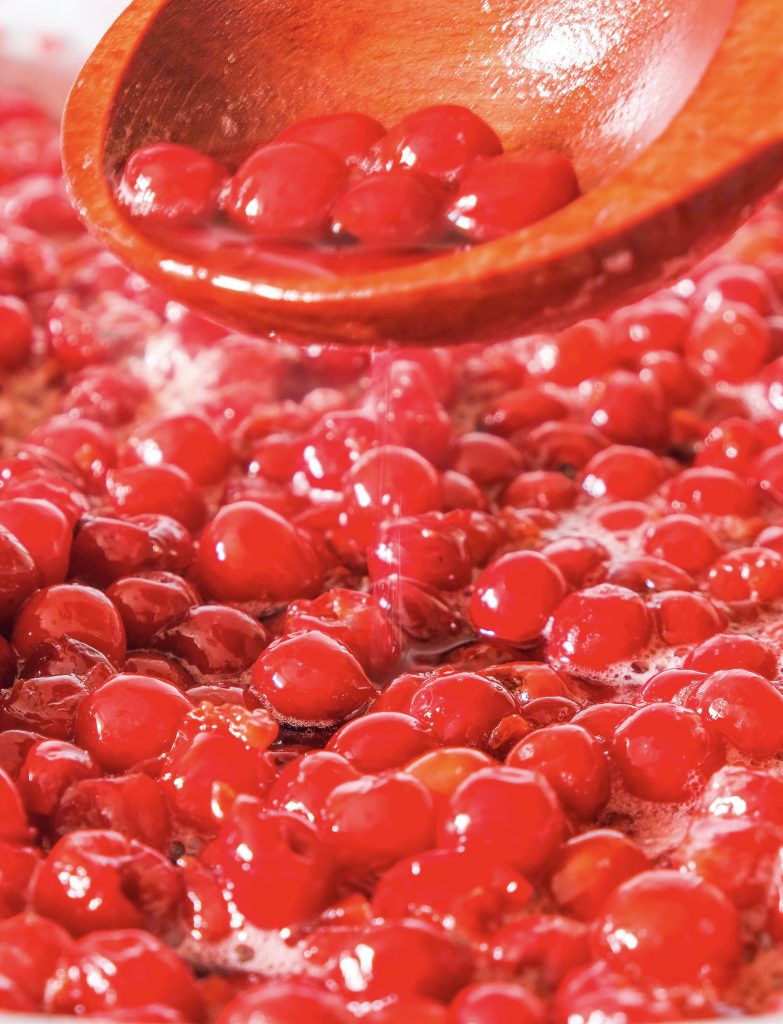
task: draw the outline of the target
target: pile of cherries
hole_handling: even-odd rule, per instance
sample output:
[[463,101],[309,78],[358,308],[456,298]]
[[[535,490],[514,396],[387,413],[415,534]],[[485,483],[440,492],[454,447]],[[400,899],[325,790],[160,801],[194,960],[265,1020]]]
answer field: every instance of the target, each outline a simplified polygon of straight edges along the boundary
[[532,224],[571,202],[580,193],[575,172],[568,158],[549,149],[529,149],[506,153],[495,131],[473,111],[457,105],[437,105],[409,115],[388,131],[377,121],[361,113],[332,114],[299,121],[285,128],[275,139],[255,150],[233,173],[220,162],[187,146],[161,142],[138,149],[129,157],[118,180],[117,200],[132,216],[157,229],[227,224],[249,234],[259,243],[323,244],[329,241],[392,249],[489,241]]
[[783,1009],[783,316],[783,204],[774,199],[719,253],[669,290],[562,332],[458,349],[348,349],[226,334],[125,270],[77,226],[56,167],[56,129],[33,103],[0,96],[0,1007],[153,1024],[350,1024],[587,1024],[686,1020]]

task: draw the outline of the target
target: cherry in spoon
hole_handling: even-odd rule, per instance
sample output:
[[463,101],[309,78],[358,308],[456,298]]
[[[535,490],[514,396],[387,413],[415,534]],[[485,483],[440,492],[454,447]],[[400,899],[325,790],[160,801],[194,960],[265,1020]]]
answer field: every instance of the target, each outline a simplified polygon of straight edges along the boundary
[[[71,93],[64,118],[64,160],[72,195],[97,234],[124,261],[184,302],[239,329],[365,344],[390,340],[437,344],[502,337],[560,325],[605,309],[669,279],[731,231],[783,175],[783,7],[778,0],[599,0],[587,6],[564,0],[430,0],[401,0],[382,17],[374,0],[323,0],[317,4],[277,0],[135,0],[108,33],[84,68]],[[314,274],[306,261],[269,259],[244,269],[219,247],[186,252],[160,234],[153,240],[116,205],[114,177],[133,150],[163,140],[185,144],[233,165],[296,120],[329,112],[360,110],[388,125],[421,106],[458,102],[478,112],[497,130],[507,149],[543,145],[569,154],[577,168],[584,195],[547,219],[501,239],[391,268]]]

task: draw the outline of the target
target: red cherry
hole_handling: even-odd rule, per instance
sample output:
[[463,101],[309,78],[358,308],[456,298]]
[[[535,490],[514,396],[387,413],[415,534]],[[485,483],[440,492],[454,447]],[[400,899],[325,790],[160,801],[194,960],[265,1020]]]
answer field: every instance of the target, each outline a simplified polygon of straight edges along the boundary
[[369,924],[336,944],[336,956],[331,959],[327,982],[355,1000],[360,997],[364,1002],[384,1001],[393,996],[404,998],[411,996],[427,997],[443,1002],[448,1001],[472,979],[475,970],[473,953],[464,943],[428,922],[405,920]]
[[502,495],[502,503],[517,508],[539,508],[554,511],[559,511],[572,508],[578,500],[579,492],[577,485],[562,473],[546,471],[530,471],[519,475],[508,484]]
[[152,642],[152,646],[168,651],[197,671],[208,676],[236,676],[250,669],[267,644],[267,637],[263,627],[254,619],[239,610],[229,607],[204,605],[189,608],[177,623],[169,626],[156,636]]
[[300,142],[315,145],[329,152],[336,158],[349,165],[357,163],[373,144],[385,135],[385,128],[376,120],[362,113],[347,112],[329,114],[307,118],[295,122],[283,129],[275,138],[274,142]]
[[711,601],[699,594],[673,590],[656,596],[653,603],[658,633],[665,642],[672,647],[699,644],[725,628],[726,618]]
[[681,1019],[682,1014],[671,994],[661,987],[649,988],[631,981],[623,974],[612,971],[604,962],[599,962],[578,970],[566,977],[555,996],[555,1018],[560,1021],[586,1021],[591,1015],[600,1014],[603,1019],[621,1019],[631,1024],[650,1024],[654,1022],[677,1021]]
[[204,417],[192,414],[169,414],[149,420],[131,434],[123,454],[123,462],[126,466],[141,463],[154,466],[164,463],[176,466],[186,472],[196,484],[205,485],[218,482],[225,476],[231,464],[232,454],[228,445]]
[[566,387],[574,387],[609,368],[611,359],[609,332],[606,325],[600,320],[583,320],[553,336],[546,335],[536,336],[532,358],[528,365],[529,372],[536,380]]
[[17,617],[13,633],[13,643],[20,655],[27,656],[36,644],[47,640],[60,638],[65,635],[94,647],[114,663],[120,663],[125,656],[126,640],[123,623],[113,603],[98,590],[73,584],[64,584],[40,589],[26,603]]
[[493,681],[468,672],[442,674],[425,681],[410,701],[409,712],[428,728],[437,742],[447,746],[484,746],[493,730],[504,716],[513,713],[515,706],[513,699],[503,687]]
[[552,214],[579,197],[579,187],[574,167],[566,157],[547,149],[530,149],[507,154],[475,163],[464,175],[446,216],[458,232],[473,242],[486,242],[520,230]]
[[625,720],[616,731],[611,747],[612,756],[629,791],[643,799],[659,802],[681,802],[689,798],[724,761],[722,745],[709,723],[701,721],[698,715],[688,709],[655,702],[642,708]]
[[768,442],[761,426],[737,417],[732,417],[715,426],[700,445],[695,462],[699,466],[707,465],[729,470],[743,475],[749,472],[755,459],[762,453]]
[[400,644],[397,632],[377,599],[368,594],[342,588],[332,588],[313,601],[298,601],[290,605],[284,622],[283,633],[287,635],[303,631],[316,630],[340,642],[354,655],[370,678],[385,681],[397,665],[400,655]]
[[189,530],[198,530],[202,525],[206,515],[204,498],[188,474],[176,466],[161,463],[156,465],[140,465],[110,470],[107,474],[106,487],[109,498],[115,511],[125,516],[135,517],[151,514],[172,517]]
[[160,224],[188,224],[206,222],[216,214],[220,192],[227,178],[227,172],[223,166],[211,158],[188,147],[167,143],[159,143],[136,150],[127,160],[117,190],[117,200],[131,215]]
[[408,762],[431,749],[436,741],[424,724],[410,715],[394,712],[381,712],[366,715],[347,723],[336,732],[327,745],[327,749],[338,753],[362,773],[377,773],[404,767]]
[[[435,827],[432,797],[424,785],[409,773],[393,772],[380,776],[367,776],[337,785],[326,801],[323,811],[323,824],[329,836],[331,849],[342,868],[354,874],[382,870],[403,858],[431,848],[435,842]],[[395,821],[393,830],[383,826],[390,821]]]
[[302,819],[286,813],[263,810],[260,801],[248,796],[239,796],[228,813],[218,836],[205,850],[204,859],[231,888],[233,900],[241,914],[257,927],[278,929],[296,924],[311,917],[321,909],[330,891],[332,874],[330,858],[317,831]]
[[133,1011],[146,1005],[159,1006],[180,1013],[183,1020],[198,1021],[203,1020],[203,1005],[195,980],[189,969],[179,957],[159,940],[140,930],[126,929],[98,933],[81,938],[63,955],[47,987],[46,1008],[48,1012],[65,1014],[84,1013],[99,1015],[116,1009]]
[[528,989],[521,985],[508,982],[481,982],[463,989],[451,1005],[450,1012],[455,1024],[543,1024],[546,1019],[546,1007],[542,1000]]
[[31,554],[15,536],[4,528],[0,527],[0,619],[7,619],[15,614],[41,584],[41,574]]
[[27,305],[20,299],[10,296],[5,296],[0,299],[0,368],[5,371],[14,371],[24,366],[30,356],[33,340],[33,320]]
[[544,867],[563,838],[565,823],[556,793],[540,773],[519,768],[499,767],[480,770],[469,775],[452,794],[446,814],[439,826],[440,846],[486,853],[499,860],[506,862],[524,874],[538,872]]
[[282,603],[297,597],[316,596],[322,581],[322,571],[317,555],[305,536],[282,517],[263,506],[248,502],[225,505],[212,520],[203,532],[196,564],[197,577],[207,594],[223,601],[241,602]]
[[270,143],[255,151],[241,166],[231,181],[224,198],[224,208],[233,222],[248,229],[258,238],[279,241],[314,242],[326,235],[331,207],[346,177],[346,167],[326,149],[300,141]]
[[72,535],[71,527],[65,515],[51,502],[20,497],[0,502],[0,526],[15,536],[20,543],[32,556],[40,572],[43,585],[48,586],[63,582],[67,574]]
[[705,721],[712,723],[728,743],[750,757],[762,759],[774,756],[783,748],[783,693],[762,676],[740,669],[715,672],[705,680],[697,683],[694,690],[687,700],[688,706],[694,708]]
[[702,643],[687,656],[683,667],[705,673],[715,672],[735,668],[762,675],[768,679],[776,678],[778,670],[778,660],[776,652],[760,639],[742,634],[726,634],[715,635]]
[[735,516],[753,516],[758,509],[758,498],[755,491],[747,482],[732,471],[703,466],[685,470],[668,482],[664,489],[664,496],[675,511],[684,511],[694,515]]
[[47,981],[52,975],[61,956],[65,955],[72,945],[72,940],[69,934],[55,922],[31,913],[23,913],[0,922],[0,954],[2,958],[4,974],[11,978],[40,1007]]
[[627,371],[619,370],[611,373],[595,384],[588,406],[591,424],[614,442],[623,445],[648,447],[655,451],[665,448],[669,435],[669,412],[665,395],[654,381],[649,381]]
[[636,842],[621,832],[608,829],[596,829],[567,840],[555,858],[548,886],[560,910],[583,920],[590,920],[598,915],[608,897],[621,883],[650,867],[648,857]]
[[597,921],[593,934],[595,956],[632,978],[648,979],[666,986],[711,980],[722,981],[738,962],[741,950],[737,913],[726,897],[718,890],[698,877],[667,870],[657,870],[642,873],[622,884],[607,901],[603,916]]
[[353,655],[338,642],[319,632],[314,631],[284,638],[271,645],[254,664],[250,692],[255,700],[289,723],[322,727],[341,722],[365,708],[376,692]]
[[704,376],[723,382],[740,383],[762,369],[770,353],[770,338],[769,331],[762,316],[748,306],[738,303],[726,303],[713,310],[700,313],[693,322],[685,344],[685,354],[697,367]]
[[643,650],[649,641],[652,633],[652,619],[648,609],[640,597],[626,588],[604,584],[567,596],[555,613],[549,641],[549,655],[565,668],[590,675],[604,672],[614,664],[633,658]]
[[484,768],[493,767],[494,761],[485,754],[470,748],[444,747],[422,755],[410,762],[405,770],[424,784],[438,804],[445,802],[468,776]]
[[216,1024],[246,1024],[250,1021],[266,1024],[343,1024],[344,1016],[342,1005],[338,999],[306,981],[292,980],[265,981],[242,992],[224,1008],[217,1019]]
[[698,574],[707,570],[720,556],[724,551],[724,546],[709,525],[692,515],[679,514],[667,516],[654,523],[644,532],[644,549],[649,554],[663,559],[691,574]]
[[566,584],[560,571],[542,555],[530,551],[508,554],[491,564],[477,580],[470,608],[472,621],[477,628],[488,635],[516,644],[528,642],[539,636],[566,593]]
[[709,574],[708,584],[710,592],[715,598],[726,602],[749,601],[756,603],[768,603],[783,595],[783,555],[763,547],[750,547],[736,549],[721,556],[714,564]]
[[420,917],[469,935],[485,934],[498,926],[506,917],[524,910],[533,890],[528,882],[510,868],[480,854],[456,850],[433,850],[398,862],[383,875],[375,890],[372,904],[374,912],[383,919]]
[[17,785],[26,807],[31,813],[49,816],[54,812],[67,788],[73,783],[86,778],[93,778],[100,774],[100,768],[88,753],[70,743],[57,740],[44,740],[31,746],[26,755],[18,776]]
[[332,207],[333,233],[349,236],[365,244],[398,247],[416,246],[434,240],[441,231],[441,217],[443,193],[436,183],[421,175],[408,170],[391,170],[367,175],[359,179],[347,188]]
[[578,725],[561,724],[539,729],[523,739],[512,749],[504,762],[508,765],[540,772],[550,783],[565,807],[585,819],[594,818],[609,800],[609,776],[608,765],[603,748],[590,732]]
[[140,676],[117,675],[92,693],[80,705],[77,723],[77,741],[108,771],[120,772],[165,753],[171,746],[183,718],[192,708],[190,701],[173,686],[162,681]]
[[558,915],[537,913],[525,916],[499,930],[494,939],[493,959],[510,970],[517,976],[533,976],[540,988],[553,989],[566,975],[590,960],[589,932],[584,924]]
[[502,152],[501,142],[490,126],[471,110],[461,106],[444,104],[425,108],[407,116],[390,130],[379,146],[380,161],[388,166],[405,167],[449,184],[458,181],[472,162],[479,158],[494,156]]
[[740,263],[731,263],[715,267],[701,278],[692,298],[693,307],[715,311],[728,303],[737,303],[755,310],[763,316],[773,313],[777,304],[775,292],[769,277],[760,269],[754,266]]
[[359,771],[341,754],[329,751],[310,751],[291,761],[281,772],[271,788],[268,797],[268,803],[272,808],[303,817],[307,822],[320,825],[323,810],[327,800],[334,789],[345,782],[358,780],[361,776]]
[[46,860],[41,864],[33,880],[31,904],[35,912],[51,918],[76,936],[114,928],[144,927],[159,934],[172,928],[183,893],[180,876],[165,856],[146,846],[112,831],[78,831],[65,836],[54,845]]
[[612,500],[632,500],[645,498],[662,484],[667,475],[663,461],[646,449],[623,445],[613,445],[600,452],[592,458],[583,471],[582,484],[584,491],[594,499],[608,498]]
[[472,564],[464,531],[448,528],[445,522],[431,515],[389,520],[378,524],[367,556],[370,579],[377,580],[393,574],[401,574],[427,585],[443,590],[460,590],[472,580]]
[[159,785],[151,778],[141,772],[113,778],[89,778],[74,782],[63,795],[52,818],[52,830],[57,837],[88,829],[110,830],[158,850],[167,851],[170,835],[170,823],[168,811]]

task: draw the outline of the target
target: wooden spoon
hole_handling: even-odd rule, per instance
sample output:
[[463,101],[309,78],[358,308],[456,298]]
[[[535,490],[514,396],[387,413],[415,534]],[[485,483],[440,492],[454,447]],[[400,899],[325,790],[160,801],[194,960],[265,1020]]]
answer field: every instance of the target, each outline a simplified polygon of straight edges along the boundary
[[[783,176],[783,2],[779,0],[419,0],[398,0],[386,6],[366,0],[135,0],[93,53],[72,90],[63,121],[66,175],[76,202],[98,236],[128,264],[180,300],[222,321],[250,332],[278,331],[321,340],[367,343],[388,340],[438,344],[502,337],[559,325],[617,304],[680,273],[698,255],[727,235]],[[153,242],[122,214],[113,201],[112,176],[136,147],[163,139],[189,144],[232,162],[297,118],[356,109],[388,122],[437,101],[470,105],[499,131],[507,148],[539,144],[561,149],[574,159],[585,193],[582,198],[541,223],[492,243],[437,255],[410,266],[351,276],[330,276],[276,265],[252,275],[239,273],[220,250],[188,257],[174,244]]]

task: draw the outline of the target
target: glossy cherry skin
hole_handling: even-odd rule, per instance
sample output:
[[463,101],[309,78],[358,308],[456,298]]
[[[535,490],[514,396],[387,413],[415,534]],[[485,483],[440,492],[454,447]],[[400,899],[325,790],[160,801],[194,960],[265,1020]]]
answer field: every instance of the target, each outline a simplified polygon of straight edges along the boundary
[[284,638],[271,645],[259,658],[253,667],[250,693],[253,699],[287,722],[317,726],[326,726],[341,722],[367,707],[376,692],[356,659],[343,645],[324,634],[313,631]]
[[303,142],[318,146],[348,165],[358,162],[371,146],[385,135],[385,128],[376,120],[364,114],[356,112],[344,112],[311,117],[294,122],[277,134],[275,142]]
[[458,181],[472,162],[480,157],[491,157],[501,153],[502,145],[493,130],[477,115],[465,107],[445,104],[422,109],[407,116],[390,130],[379,146],[379,157],[383,164],[408,168],[448,184]]
[[531,885],[514,870],[484,855],[458,850],[433,850],[400,861],[384,873],[375,890],[372,903],[374,911],[382,918],[404,918],[414,916],[440,923],[443,927],[472,935],[486,934],[502,924],[506,917],[520,912],[526,905],[532,893]]
[[599,913],[609,895],[623,882],[649,867],[649,859],[637,843],[621,832],[608,829],[594,829],[568,840],[555,857],[549,883],[549,888],[560,909],[582,920],[591,920]]
[[579,188],[574,168],[566,157],[544,149],[519,151],[479,162],[468,169],[447,212],[448,219],[458,233],[473,242],[486,242],[520,230],[546,217],[577,198]]
[[135,151],[128,160],[123,171],[117,191],[117,199],[130,215],[161,224],[189,224],[209,221],[217,212],[219,195],[227,177],[226,169],[210,158],[188,147],[167,143],[160,143]]
[[168,933],[174,924],[183,895],[181,878],[166,857],[143,844],[112,831],[86,830],[71,833],[58,841],[37,871],[32,884],[31,905],[33,910],[58,922],[74,935],[85,935],[91,932],[117,928],[144,928],[158,934]]
[[269,144],[255,151],[235,174],[225,195],[224,208],[230,219],[263,240],[307,242],[317,241],[327,234],[330,207],[346,179],[346,170],[343,164],[325,149],[303,142],[286,141]]
[[642,873],[622,884],[606,902],[603,916],[596,921],[593,933],[594,954],[633,978],[646,979],[666,985],[693,983],[694,979],[721,981],[737,965],[741,950],[737,912],[727,898],[718,890],[698,877],[667,870],[656,870]]
[[500,767],[483,769],[468,776],[451,796],[447,812],[439,826],[439,842],[444,847],[487,852],[525,874],[541,871],[563,838],[565,823],[558,799],[552,787],[541,774],[519,768]]
[[217,1024],[244,1024],[249,1020],[262,1021],[266,1024],[342,1024],[344,1017],[342,1005],[338,999],[306,981],[285,980],[266,982],[241,993],[225,1007],[218,1018]]
[[579,725],[563,724],[538,729],[523,739],[511,750],[505,761],[507,765],[538,771],[548,780],[566,808],[583,818],[589,819],[597,815],[608,801],[610,791],[608,762],[600,742],[589,732]]
[[166,752],[173,742],[181,722],[192,707],[191,702],[169,683],[143,676],[117,675],[87,697],[80,706],[77,724],[77,741],[108,771],[124,771]]
[[663,802],[685,801],[722,764],[725,756],[719,736],[710,724],[688,709],[665,704],[651,704],[639,710],[619,725],[610,750],[629,791],[644,799]]
[[322,581],[322,570],[317,557],[306,538],[280,516],[262,506],[246,502],[237,502],[223,507],[203,532],[196,564],[196,575],[207,594],[222,601],[273,603],[285,602],[294,598],[315,596]]
[[567,588],[560,570],[540,554],[533,552],[519,552],[506,555],[489,566],[477,580],[471,603],[471,617],[475,626],[485,634],[516,644],[528,642],[540,635],[548,620],[565,596]]
[[332,882],[331,859],[317,831],[305,821],[287,813],[263,810],[260,802],[251,797],[239,796],[229,812],[217,837],[205,850],[204,859],[231,888],[233,898],[239,910],[251,923],[263,928],[279,928],[296,924],[318,912],[326,901]]
[[349,237],[367,245],[394,247],[410,247],[432,241],[441,233],[443,194],[438,185],[425,177],[410,171],[395,169],[365,176],[350,185],[335,203],[332,210],[333,230],[336,234]]
[[652,621],[650,613],[643,601],[626,588],[605,584],[568,596],[555,613],[549,643],[549,651],[556,661],[572,671],[597,674],[617,663],[633,657],[641,652],[650,640],[652,632]]
[[177,1011],[187,1020],[198,1021],[203,1018],[203,1006],[194,977],[181,959],[158,939],[142,931],[126,929],[95,933],[78,940],[60,960],[46,991],[46,1009],[52,1013],[89,1012],[93,1014],[119,1009],[132,1011],[140,1007],[155,1005]]
[[430,730],[435,742],[445,746],[475,746],[481,748],[485,745],[492,731],[504,717],[515,712],[514,699],[500,684],[476,674],[464,672],[455,674],[444,673],[425,681],[410,701],[409,712]]
[[545,1004],[532,992],[521,985],[503,982],[485,982],[469,986],[460,993],[451,1005],[450,1012],[456,1024],[543,1024],[546,1018]]
[[74,584],[63,584],[42,589],[32,596],[21,610],[16,620],[13,633],[14,646],[20,654],[27,655],[37,643],[66,636],[79,640],[101,651],[114,663],[120,663],[125,656],[126,642],[124,627],[118,612],[110,600],[98,590]]

